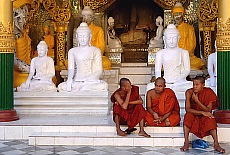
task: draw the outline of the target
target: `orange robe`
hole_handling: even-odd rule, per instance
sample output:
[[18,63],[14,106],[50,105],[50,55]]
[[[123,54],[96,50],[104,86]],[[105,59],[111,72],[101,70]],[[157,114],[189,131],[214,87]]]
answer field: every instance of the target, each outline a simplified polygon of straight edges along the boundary
[[[184,125],[190,128],[190,132],[196,135],[197,137],[202,138],[206,136],[210,135],[210,130],[217,129],[217,124],[215,120],[215,118],[211,118],[201,115],[195,115],[191,113],[186,113],[184,117]],[[202,103],[206,106],[210,103],[212,103],[212,110],[217,109],[219,105],[218,99],[216,95],[211,88],[204,88],[202,92],[200,93],[199,93],[198,97],[201,103]],[[197,105],[193,99],[190,100],[191,104],[191,108],[196,110],[201,111],[201,110],[198,105]]]
[[[159,98],[155,99],[152,100],[151,103],[152,110],[158,114],[160,116],[158,117],[163,117],[163,116],[171,111],[172,111],[171,116],[170,114],[168,118],[170,122],[170,126],[175,126],[179,124],[180,122],[180,110],[179,103],[173,90],[169,89],[170,88],[165,88],[162,94]],[[165,122],[162,122],[159,124],[158,125],[154,124],[154,116],[150,113],[147,111],[146,121],[147,121],[150,126],[160,126],[164,127],[165,126]]]
[[[111,101],[113,104],[113,119],[115,119],[115,115],[119,115],[121,117],[120,122],[120,124],[124,125],[128,125],[128,128],[131,129],[135,127],[144,117],[145,119],[146,113],[146,112],[142,104],[134,104],[128,105],[127,109],[123,109],[119,104],[114,104],[116,101],[114,95],[117,92],[122,90],[120,88],[114,92],[111,97]],[[135,86],[132,86],[131,94],[130,96],[130,100],[128,101],[132,101],[139,100],[139,87]],[[125,100],[126,96],[121,99]]]

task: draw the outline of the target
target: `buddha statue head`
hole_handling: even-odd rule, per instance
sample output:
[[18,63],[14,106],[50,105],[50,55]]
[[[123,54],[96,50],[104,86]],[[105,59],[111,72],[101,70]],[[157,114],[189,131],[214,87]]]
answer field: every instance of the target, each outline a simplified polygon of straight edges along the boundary
[[162,17],[160,16],[159,15],[156,19],[156,26],[158,26],[162,25],[163,21]]
[[76,32],[76,36],[78,43],[79,46],[89,46],[90,44],[90,42],[92,35],[90,28],[89,28],[87,23],[84,22],[83,21],[77,29]]
[[40,41],[38,45],[37,44],[38,57],[42,57],[47,56],[48,48],[48,47],[45,41]]
[[90,6],[85,6],[81,13],[81,14],[83,18],[83,20],[82,21],[87,23],[89,25],[94,19],[94,13],[92,9],[91,10]]
[[113,27],[114,25],[114,18],[113,17],[109,17],[108,20],[108,22],[109,26]]
[[45,35],[49,35],[50,33],[50,27],[47,25],[45,25],[43,29],[43,30],[45,34]]
[[178,42],[180,38],[180,34],[175,25],[173,24],[169,24],[165,30],[164,33],[164,37],[163,37],[166,49],[167,48],[177,48],[178,46]]
[[183,6],[180,2],[177,2],[174,6],[172,10],[172,14],[175,24],[175,25],[179,25],[183,22],[183,18],[185,11],[184,7]]

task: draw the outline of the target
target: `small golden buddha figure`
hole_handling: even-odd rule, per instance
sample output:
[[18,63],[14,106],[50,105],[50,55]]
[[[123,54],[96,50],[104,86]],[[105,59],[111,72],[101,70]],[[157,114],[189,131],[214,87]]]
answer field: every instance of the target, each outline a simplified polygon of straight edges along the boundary
[[53,50],[54,46],[54,37],[55,36],[51,35],[51,32],[49,26],[44,26],[44,30],[43,28],[44,34],[43,39],[46,43],[48,47],[48,51],[47,55],[54,59],[54,48]]
[[179,47],[188,51],[189,52],[190,60],[190,65],[192,69],[198,70],[202,68],[203,65],[204,67],[204,62],[199,58],[194,55],[194,51],[196,47],[196,38],[195,34],[194,27],[184,22],[183,17],[185,12],[184,8],[181,3],[176,3],[172,10],[172,14],[175,21],[175,23],[180,34]]

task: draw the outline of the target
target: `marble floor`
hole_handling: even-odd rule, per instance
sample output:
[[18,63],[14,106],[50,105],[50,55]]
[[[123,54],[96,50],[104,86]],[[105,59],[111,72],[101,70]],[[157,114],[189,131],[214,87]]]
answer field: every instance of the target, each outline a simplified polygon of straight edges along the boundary
[[[178,147],[133,147],[111,146],[51,146],[28,146],[28,139],[19,140],[13,139],[11,140],[0,140],[0,155],[22,155],[26,154],[41,155],[47,155],[64,154],[69,155],[76,154],[80,154],[91,155],[89,154],[97,155],[101,154],[104,155],[108,155],[112,154],[123,155],[137,154],[144,155],[163,155],[167,154],[174,155],[183,155],[181,154],[190,155],[196,154],[209,155],[218,154],[218,152],[214,151],[213,146],[206,149],[196,149],[190,148],[190,150],[186,152],[181,152]],[[75,125],[82,126],[86,125],[88,126],[92,125],[111,126],[115,126],[111,115],[107,116],[100,116],[78,115],[52,115],[48,116],[36,115],[19,115],[20,119],[18,121],[6,122],[0,122],[0,126],[18,126],[22,125],[27,126],[47,126],[54,125],[62,126],[60,125],[67,126],[71,126]],[[221,146],[226,149],[226,154],[230,154],[230,143],[222,143]],[[220,126],[228,128],[230,127],[229,125],[218,125]]]
[[[190,150],[186,152],[181,152],[178,147],[124,147],[102,146],[28,146],[28,140],[0,140],[0,155],[55,155],[73,155],[77,154],[86,155],[120,155],[133,155],[131,154],[138,155],[167,155],[165,154],[174,155],[194,155],[198,154],[203,155],[214,155],[219,153],[215,151],[214,151],[213,147],[212,147],[205,149],[194,149],[190,148]],[[222,144],[222,146],[226,149],[226,153],[224,154],[230,154],[230,143]]]

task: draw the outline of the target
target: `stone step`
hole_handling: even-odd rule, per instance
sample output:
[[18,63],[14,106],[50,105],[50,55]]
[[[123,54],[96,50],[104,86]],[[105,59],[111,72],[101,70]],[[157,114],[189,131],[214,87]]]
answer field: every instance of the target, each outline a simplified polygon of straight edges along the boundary
[[171,133],[160,134],[158,133],[150,134],[151,136],[150,138],[140,137],[137,133],[128,135],[129,136],[123,137],[117,136],[117,134],[113,132],[105,133],[94,133],[80,132],[82,133],[76,132],[67,133],[63,132],[62,133],[58,132],[52,132],[38,133],[40,132],[32,134],[29,138],[29,145],[77,145],[104,146],[182,146],[184,141],[183,134]]
[[128,78],[131,82],[133,85],[147,85],[150,81],[152,76],[150,75],[152,74],[146,75],[137,75],[123,74],[124,75],[119,75],[119,79],[124,78]]
[[49,114],[53,115],[62,114],[68,114],[97,115],[105,115],[105,117],[108,113],[109,101],[108,95],[109,97],[109,92],[105,91],[95,92],[97,91],[91,91],[90,93],[87,91],[81,91],[77,92],[38,92],[40,93],[32,92],[15,92],[14,95],[14,106],[17,111],[17,113],[22,114],[32,114],[45,115]]
[[149,65],[146,63],[121,63],[121,67],[146,67]]
[[133,75],[148,75],[150,74],[151,76],[152,72],[152,67],[123,67],[121,68],[120,69],[120,74],[124,75],[128,74]]

